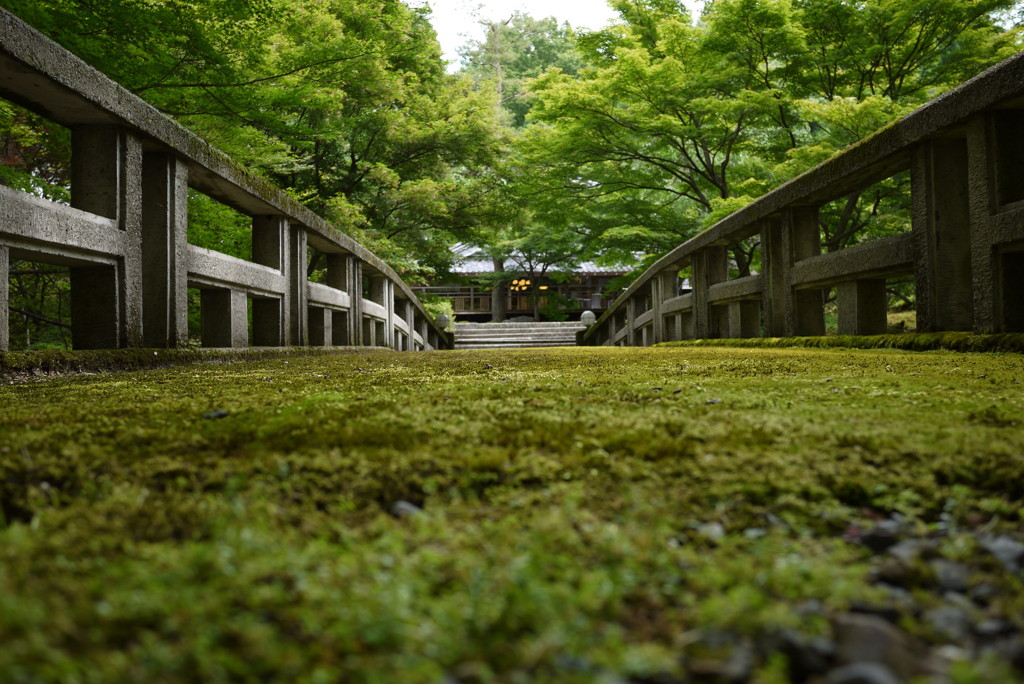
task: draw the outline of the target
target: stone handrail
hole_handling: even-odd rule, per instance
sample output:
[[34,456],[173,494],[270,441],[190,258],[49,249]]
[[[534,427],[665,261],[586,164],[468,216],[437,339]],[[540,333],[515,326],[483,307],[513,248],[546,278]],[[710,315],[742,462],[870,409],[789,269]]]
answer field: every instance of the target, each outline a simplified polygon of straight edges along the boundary
[[[915,280],[918,331],[1016,332],[1024,330],[1024,53],[1019,53],[769,193],[674,249],[641,275],[592,326],[578,334],[579,344],[631,346],[694,338],[824,335],[824,293],[835,286],[839,334],[877,334],[886,332],[886,278],[912,276]],[[908,232],[823,254],[818,207],[909,169],[911,178],[911,226]],[[760,237],[761,273],[729,280],[728,247],[756,236]],[[683,291],[679,273],[689,267],[691,291]]]
[[[199,138],[5,10],[0,10],[0,95],[72,130],[71,207],[0,186],[0,352],[9,349],[9,271],[11,258],[65,265],[70,268],[72,345],[76,348],[175,347],[188,343],[188,288],[199,288],[202,344],[215,347],[330,345],[380,346],[403,350],[451,348],[453,339],[429,316],[407,284],[380,259],[269,182],[250,173]],[[239,259],[187,244],[187,189],[191,187],[252,218],[252,260]],[[309,246],[326,254],[326,282],[309,283],[306,273]]]

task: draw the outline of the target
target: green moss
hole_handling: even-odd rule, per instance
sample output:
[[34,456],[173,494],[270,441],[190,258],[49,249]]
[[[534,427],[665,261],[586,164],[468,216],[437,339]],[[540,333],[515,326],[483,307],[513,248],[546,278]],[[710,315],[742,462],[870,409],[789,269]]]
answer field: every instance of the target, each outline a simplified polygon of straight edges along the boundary
[[656,346],[671,347],[783,348],[792,347],[817,348],[892,349],[916,351],[946,350],[960,352],[1001,352],[1024,353],[1024,334],[1018,333],[991,334],[985,335],[963,332],[944,332],[940,333],[905,333],[867,336],[835,335],[816,337],[704,339],[661,343]]
[[[715,645],[694,635],[727,634],[738,640],[790,629],[810,635],[828,632],[828,616],[856,602],[886,603],[886,593],[871,583],[872,553],[848,541],[848,530],[897,511],[922,535],[955,529],[938,552],[952,560],[979,559],[970,582],[991,582],[1000,592],[989,612],[1016,621],[1024,612],[1024,586],[972,545],[971,530],[1019,530],[1024,489],[1024,355],[850,349],[609,348],[419,353],[366,352],[282,357],[20,382],[0,387],[0,667],[7,681],[354,681],[574,681],[679,675],[683,656],[702,659]],[[421,515],[395,520],[387,512],[398,499],[423,507]],[[40,357],[5,356],[9,366],[38,367]],[[123,354],[120,364],[148,361],[151,351]],[[903,621],[928,639],[916,613]],[[782,667],[769,657],[765,672]]]

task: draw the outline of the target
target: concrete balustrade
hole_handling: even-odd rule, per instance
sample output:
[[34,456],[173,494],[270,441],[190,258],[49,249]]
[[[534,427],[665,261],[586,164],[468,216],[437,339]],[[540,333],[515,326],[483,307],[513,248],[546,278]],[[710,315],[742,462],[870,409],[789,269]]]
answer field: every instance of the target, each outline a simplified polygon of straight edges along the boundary
[[[9,274],[11,259],[66,265],[70,271],[72,343],[75,348],[178,347],[188,343],[188,289],[199,289],[202,345],[213,347],[332,345],[378,346],[404,350],[452,348],[452,336],[434,323],[410,289],[384,262],[277,188],[236,165],[225,156],[6,11],[0,10],[0,95],[69,128],[72,132],[71,207],[0,186],[0,352],[9,349]],[[252,260],[240,259],[188,244],[188,188],[193,188],[252,218]],[[311,247],[326,255],[326,277],[321,284],[307,280],[308,254]]]
[[[580,345],[645,345],[678,339],[805,336],[825,334],[824,296],[835,287],[839,334],[875,335],[886,331],[887,279],[914,278],[919,331],[1024,332],[1024,56],[1021,52],[752,203],[676,248],[643,273],[594,324],[577,335]],[[907,232],[823,254],[819,207],[909,170],[912,214]],[[729,279],[729,246],[759,237],[760,273]],[[688,268],[691,292],[680,291],[677,277]]]

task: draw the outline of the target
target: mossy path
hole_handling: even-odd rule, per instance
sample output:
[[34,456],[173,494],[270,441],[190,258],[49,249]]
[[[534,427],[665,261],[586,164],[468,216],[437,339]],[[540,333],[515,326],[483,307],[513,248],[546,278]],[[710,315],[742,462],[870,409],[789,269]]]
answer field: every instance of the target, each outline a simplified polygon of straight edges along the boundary
[[[1014,649],[1024,626],[1024,583],[1019,565],[992,545],[1018,543],[1024,519],[1024,355],[851,350],[666,348],[422,353],[374,352],[52,379],[0,387],[0,679],[13,682],[210,681],[406,682],[807,681],[844,662],[837,621],[852,613],[882,615],[927,651],[911,674],[940,671],[955,681],[1014,681]],[[880,524],[894,539],[921,547],[898,568],[876,541]],[[933,615],[953,604],[968,619],[968,636],[953,634]],[[826,644],[820,673],[800,664],[814,639]],[[956,567],[964,586],[944,586],[941,568]],[[1003,625],[992,639],[977,636],[986,620]]]

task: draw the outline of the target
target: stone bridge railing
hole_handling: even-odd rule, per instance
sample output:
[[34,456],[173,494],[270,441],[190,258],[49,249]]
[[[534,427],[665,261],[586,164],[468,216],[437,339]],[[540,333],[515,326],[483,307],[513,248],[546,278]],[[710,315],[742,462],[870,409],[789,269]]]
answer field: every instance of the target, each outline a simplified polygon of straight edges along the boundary
[[[240,168],[225,156],[12,15],[0,9],[0,95],[69,128],[72,132],[71,207],[0,186],[0,352],[9,349],[9,271],[11,259],[66,265],[70,270],[72,343],[75,348],[178,347],[188,340],[188,288],[199,288],[202,344],[214,347],[316,345],[382,346],[400,350],[450,348],[452,337],[432,321],[408,286],[382,261],[277,188]],[[188,193],[190,186],[252,218],[252,260],[235,258],[187,243]],[[307,260],[310,246],[326,255],[326,282],[316,283],[307,280]]]
[[[580,344],[628,346],[695,338],[824,335],[824,294],[835,286],[839,334],[877,334],[886,332],[886,279],[912,276],[915,282],[918,330],[997,332],[1024,331],[1024,56],[1021,52],[761,198],[676,248],[643,273],[604,315],[577,337]],[[823,254],[819,208],[909,169],[912,216],[908,232]],[[728,247],[759,236],[761,255],[760,273],[729,279]],[[689,267],[690,288],[683,290],[679,273]]]

